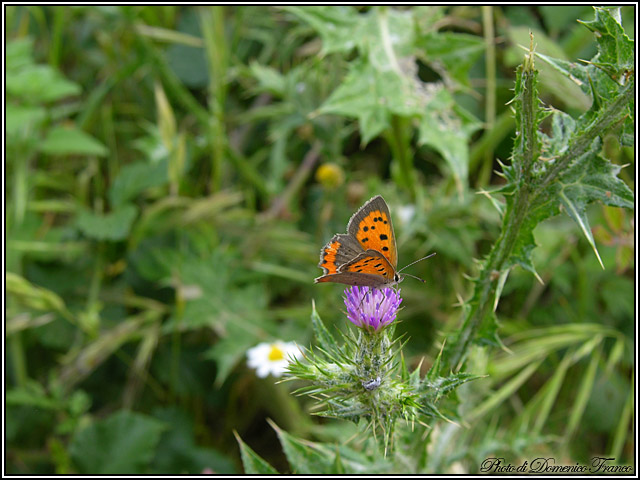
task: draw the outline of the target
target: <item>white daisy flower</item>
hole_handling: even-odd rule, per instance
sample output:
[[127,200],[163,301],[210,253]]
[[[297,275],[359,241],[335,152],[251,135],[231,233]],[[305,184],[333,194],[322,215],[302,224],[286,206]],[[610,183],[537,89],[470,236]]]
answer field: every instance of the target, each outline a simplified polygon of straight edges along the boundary
[[277,340],[278,341],[261,343],[247,351],[247,363],[249,367],[256,369],[257,376],[263,378],[269,375],[280,377],[284,373],[289,362],[289,357],[301,358],[302,354],[298,346],[293,342],[284,342]]

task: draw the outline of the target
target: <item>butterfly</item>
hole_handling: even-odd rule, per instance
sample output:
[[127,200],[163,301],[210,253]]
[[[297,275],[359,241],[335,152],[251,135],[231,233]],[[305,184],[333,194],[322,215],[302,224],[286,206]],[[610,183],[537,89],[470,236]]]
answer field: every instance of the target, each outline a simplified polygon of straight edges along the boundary
[[315,283],[332,282],[355,286],[366,286],[374,288],[390,287],[399,283],[404,279],[404,275],[397,271],[397,250],[395,237],[388,206],[382,196],[378,195],[372,198],[356,211],[349,221],[346,234],[337,234],[321,249],[319,267],[323,269],[323,275],[315,279]]

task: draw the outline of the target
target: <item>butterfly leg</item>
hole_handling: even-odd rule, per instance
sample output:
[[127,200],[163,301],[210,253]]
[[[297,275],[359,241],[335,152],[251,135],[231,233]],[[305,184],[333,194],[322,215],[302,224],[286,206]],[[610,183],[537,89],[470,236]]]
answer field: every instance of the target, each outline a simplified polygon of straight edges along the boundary
[[365,298],[369,296],[371,292],[371,289],[375,287],[360,287],[363,288],[367,288],[367,289],[362,297],[358,308],[361,309],[364,302]]

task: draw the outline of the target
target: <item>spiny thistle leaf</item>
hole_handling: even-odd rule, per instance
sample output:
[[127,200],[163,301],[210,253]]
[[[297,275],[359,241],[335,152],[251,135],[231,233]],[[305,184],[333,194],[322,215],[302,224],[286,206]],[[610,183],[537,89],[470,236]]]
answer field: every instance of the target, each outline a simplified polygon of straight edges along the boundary
[[595,13],[595,19],[590,21],[579,21],[585,26],[596,33],[596,39],[598,43],[599,54],[592,60],[592,64],[606,72],[617,83],[623,83],[627,74],[635,70],[635,50],[634,41],[629,38],[624,31],[621,22],[620,8],[594,7]]
[[[537,73],[534,67],[533,38],[530,49],[517,73],[513,104],[516,118],[517,132],[510,165],[503,167],[502,175],[508,182],[495,192],[504,194],[506,202],[503,218],[502,234],[485,260],[474,286],[473,296],[468,302],[469,308],[465,313],[462,329],[453,335],[454,347],[447,358],[450,369],[460,368],[472,342],[499,343],[495,313],[504,274],[516,264],[537,275],[530,255],[536,245],[532,232],[540,222],[563,211],[577,223],[602,265],[586,214],[586,205],[596,201],[616,207],[633,208],[634,196],[630,188],[617,176],[621,167],[612,164],[601,155],[602,145],[600,138],[610,130],[622,128],[622,144],[631,144],[633,140],[634,108],[633,43],[624,33],[620,24],[618,10],[596,9],[596,19],[586,25],[598,34],[598,53],[591,62],[581,65],[537,55],[577,83],[593,100],[591,108],[577,119],[549,108],[541,108],[537,92]],[[552,114],[551,133],[548,137],[540,131],[540,121]]]
[[335,340],[322,321],[315,307],[315,301],[312,304],[312,309],[311,320],[314,334],[320,346],[325,350],[330,353],[334,353],[337,345]]
[[469,373],[459,372],[461,373],[452,373],[446,377],[437,377],[436,379],[423,383],[422,391],[427,395],[424,398],[428,400],[437,401],[442,396],[451,392],[463,384],[476,379],[482,378],[483,376]]
[[266,461],[245,443],[241,439],[237,432],[233,432],[240,447],[242,463],[246,474],[278,474],[278,472]]

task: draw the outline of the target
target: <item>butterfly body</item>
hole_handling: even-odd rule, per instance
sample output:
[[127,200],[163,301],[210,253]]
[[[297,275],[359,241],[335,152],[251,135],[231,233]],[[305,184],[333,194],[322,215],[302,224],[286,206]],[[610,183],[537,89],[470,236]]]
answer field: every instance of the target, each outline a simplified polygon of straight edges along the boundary
[[346,234],[336,234],[321,250],[319,267],[323,269],[324,275],[315,279],[315,283],[332,282],[355,286],[366,286],[374,288],[388,287],[403,281],[403,276],[397,272],[397,251],[395,237],[388,207],[382,196],[378,195],[369,200],[353,215],[349,221]]

